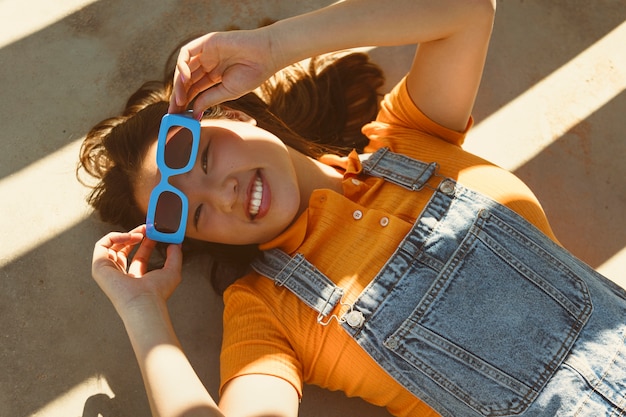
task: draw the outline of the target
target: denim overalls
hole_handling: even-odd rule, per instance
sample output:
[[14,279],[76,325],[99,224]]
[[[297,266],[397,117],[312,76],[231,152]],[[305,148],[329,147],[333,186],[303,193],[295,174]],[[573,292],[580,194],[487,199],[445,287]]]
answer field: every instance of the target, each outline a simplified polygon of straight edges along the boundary
[[[402,385],[445,417],[482,416],[626,416],[626,292],[575,258],[511,210],[476,192],[466,189],[451,179],[437,177],[437,163],[426,164],[381,148],[363,163],[364,173],[381,178],[417,192],[438,178],[441,182],[419,218],[387,263],[342,317],[336,317],[340,324],[373,359]],[[298,253],[292,257],[274,248],[253,264],[254,269],[295,293],[301,300],[318,312],[320,324],[332,317],[331,312],[341,301],[343,291]]]

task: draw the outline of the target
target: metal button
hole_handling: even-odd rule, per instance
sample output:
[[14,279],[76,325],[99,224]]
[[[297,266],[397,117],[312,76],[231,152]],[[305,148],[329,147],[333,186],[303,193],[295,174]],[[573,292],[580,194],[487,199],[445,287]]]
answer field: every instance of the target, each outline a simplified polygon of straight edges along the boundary
[[357,186],[361,184],[360,180],[359,180],[355,178],[354,177],[351,181],[353,184]]
[[386,227],[389,223],[389,218],[387,217],[382,217],[379,222],[382,227]]
[[344,317],[345,320],[348,325],[353,328],[361,328],[365,321],[365,317],[364,316],[361,312],[356,310],[352,310],[347,313]]
[[391,349],[394,349],[398,347],[398,342],[396,338],[390,338],[384,343],[385,345],[386,346]]
[[451,195],[453,194],[455,190],[455,186],[453,181],[447,179],[443,181],[442,181],[439,187],[439,190],[443,193],[447,195]]
[[362,211],[358,210],[355,210],[353,213],[353,218],[356,220],[360,220],[363,216],[363,215]]

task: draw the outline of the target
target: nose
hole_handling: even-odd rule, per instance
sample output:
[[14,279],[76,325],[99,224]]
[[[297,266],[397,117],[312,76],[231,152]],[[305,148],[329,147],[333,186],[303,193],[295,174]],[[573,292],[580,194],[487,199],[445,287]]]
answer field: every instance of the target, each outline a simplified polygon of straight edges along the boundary
[[212,207],[222,212],[228,213],[232,212],[237,201],[238,183],[236,179],[231,177],[220,179],[205,175],[196,175],[192,172],[174,177],[170,181],[172,185],[184,193],[188,198],[190,205],[190,209],[199,204],[208,204]]

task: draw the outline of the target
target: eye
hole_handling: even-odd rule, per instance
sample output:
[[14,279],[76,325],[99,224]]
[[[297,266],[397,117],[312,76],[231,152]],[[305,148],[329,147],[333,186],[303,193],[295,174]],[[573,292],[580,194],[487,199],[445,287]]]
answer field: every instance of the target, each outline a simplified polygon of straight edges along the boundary
[[201,203],[196,209],[194,213],[194,216],[193,223],[196,230],[198,229],[198,224],[199,220],[202,210],[203,205]]

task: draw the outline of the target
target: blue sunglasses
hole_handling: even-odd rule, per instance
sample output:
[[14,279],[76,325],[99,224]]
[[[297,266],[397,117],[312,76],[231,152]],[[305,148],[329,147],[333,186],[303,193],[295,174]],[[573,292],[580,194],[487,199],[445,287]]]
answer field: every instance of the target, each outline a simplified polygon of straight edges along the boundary
[[[196,160],[199,146],[201,127],[200,122],[192,118],[191,112],[187,114],[166,114],[162,119],[159,130],[156,156],[158,169],[161,174],[160,183],[151,191],[146,220],[146,237],[156,241],[177,244],[183,241],[185,233],[188,215],[188,200],[184,193],[169,183],[170,177],[188,172],[192,169]],[[168,140],[171,131],[175,132]]]

